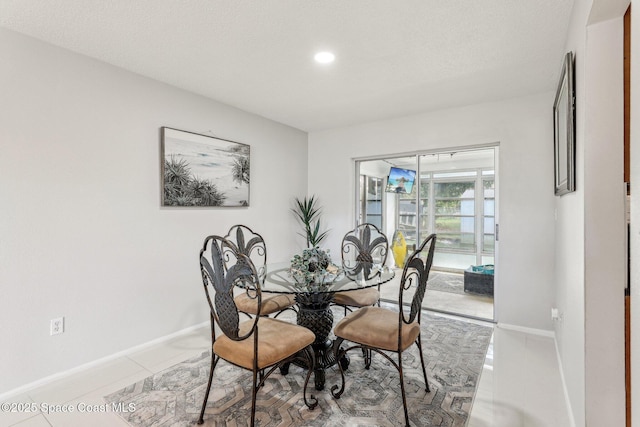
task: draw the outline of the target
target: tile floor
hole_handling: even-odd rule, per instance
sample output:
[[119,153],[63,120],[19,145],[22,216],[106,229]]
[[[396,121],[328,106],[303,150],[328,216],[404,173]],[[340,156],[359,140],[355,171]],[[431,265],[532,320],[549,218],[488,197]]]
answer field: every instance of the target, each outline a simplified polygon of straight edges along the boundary
[[[487,355],[478,390],[467,427],[564,427],[570,425],[561,384],[553,339],[503,329],[497,326]],[[202,352],[209,346],[210,335],[208,327],[202,327],[192,332],[117,359],[12,398],[10,402],[25,404],[35,403],[41,409],[44,402],[51,408],[54,404],[75,408],[73,413],[56,412],[58,408],[53,407],[49,414],[41,411],[14,413],[0,412],[0,426],[41,427],[70,427],[90,425],[94,427],[127,427],[126,423],[115,413],[99,412],[104,403],[101,397]]]
[[490,345],[467,427],[568,427],[572,425],[565,401],[557,359],[554,339],[501,328],[496,325],[492,341]]
[[[444,291],[432,290],[427,288],[422,305],[424,309],[450,314],[455,314],[479,319],[494,320],[494,306],[492,297],[470,294],[458,294]],[[401,270],[397,270],[396,275],[392,281],[381,285],[380,289],[381,299],[384,301],[397,303]]]

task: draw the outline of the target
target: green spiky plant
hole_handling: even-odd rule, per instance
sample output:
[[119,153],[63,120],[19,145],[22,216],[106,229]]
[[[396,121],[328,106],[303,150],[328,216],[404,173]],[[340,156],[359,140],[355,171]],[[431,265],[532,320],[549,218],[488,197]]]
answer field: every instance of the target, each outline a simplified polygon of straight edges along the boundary
[[317,200],[314,195],[308,198],[306,197],[302,200],[295,198],[296,206],[290,210],[292,210],[296,217],[302,224],[305,230],[304,234],[302,233],[297,233],[306,238],[307,248],[313,248],[319,245],[322,240],[327,236],[328,230],[320,232],[320,221],[321,209],[318,205]]

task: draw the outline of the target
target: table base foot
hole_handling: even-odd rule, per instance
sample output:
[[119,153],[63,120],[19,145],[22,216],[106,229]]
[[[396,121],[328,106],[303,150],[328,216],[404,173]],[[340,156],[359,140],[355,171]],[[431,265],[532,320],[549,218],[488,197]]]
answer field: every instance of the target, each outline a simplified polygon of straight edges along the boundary
[[[340,362],[343,370],[347,370],[350,363],[350,359],[346,354],[342,356],[338,362],[336,361],[333,349],[333,341],[327,340],[326,342],[312,345],[316,357],[314,371],[315,390],[323,390],[325,387],[325,379],[326,377],[325,370]],[[287,375],[289,371],[290,363],[286,363],[280,367],[280,371],[281,375]],[[299,362],[294,361],[293,363],[301,367],[306,369],[307,366]]]

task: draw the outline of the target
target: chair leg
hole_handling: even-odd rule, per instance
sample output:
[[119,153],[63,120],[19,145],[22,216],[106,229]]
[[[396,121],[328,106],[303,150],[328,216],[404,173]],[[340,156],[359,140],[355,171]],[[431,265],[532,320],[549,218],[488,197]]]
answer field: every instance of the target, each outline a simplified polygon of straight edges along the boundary
[[258,373],[257,369],[253,369],[253,373],[252,394],[251,419],[250,427],[254,427],[255,425],[255,418],[256,402],[256,398],[258,386],[257,379]]
[[365,369],[370,369],[372,358],[372,350],[362,347],[362,352],[365,364]]
[[421,336],[419,335],[417,340],[416,343],[418,347],[419,351],[422,368],[422,370],[425,382],[427,392],[430,392],[430,389],[427,377],[425,366],[423,353],[421,343]]
[[[345,380],[344,371],[341,363],[337,363],[341,376],[341,385],[340,390],[336,391],[339,387],[337,385],[333,385],[331,389],[331,393],[335,399],[339,399],[344,391],[345,387]],[[335,360],[340,360],[342,356],[340,347],[344,339],[337,337],[334,342],[334,354]]]
[[219,359],[216,355],[212,353],[212,357],[211,362],[210,371],[207,388],[205,394],[201,410],[200,416],[198,420],[198,424],[203,424],[204,421],[203,418],[211,387],[212,383],[213,373],[216,365]]
[[402,367],[402,352],[398,352],[398,366],[400,381],[402,399],[406,425],[408,427],[410,426],[407,406],[406,401],[406,395],[404,383],[404,377]]

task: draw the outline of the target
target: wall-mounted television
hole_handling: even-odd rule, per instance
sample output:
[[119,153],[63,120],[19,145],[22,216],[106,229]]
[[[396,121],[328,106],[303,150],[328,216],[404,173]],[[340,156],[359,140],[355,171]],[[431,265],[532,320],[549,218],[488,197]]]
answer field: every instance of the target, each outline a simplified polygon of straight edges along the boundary
[[395,167],[391,167],[388,177],[386,189],[385,191],[387,192],[403,194],[411,194],[415,180],[416,171]]

